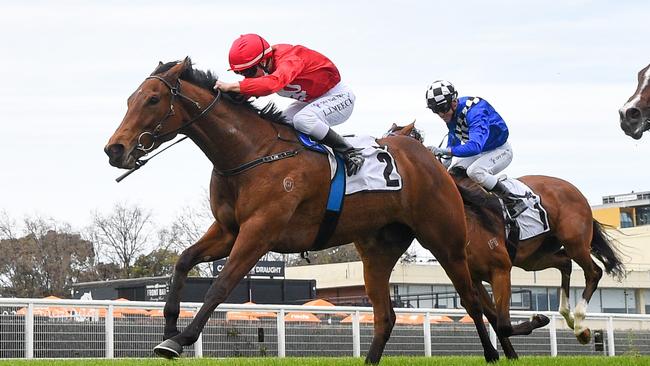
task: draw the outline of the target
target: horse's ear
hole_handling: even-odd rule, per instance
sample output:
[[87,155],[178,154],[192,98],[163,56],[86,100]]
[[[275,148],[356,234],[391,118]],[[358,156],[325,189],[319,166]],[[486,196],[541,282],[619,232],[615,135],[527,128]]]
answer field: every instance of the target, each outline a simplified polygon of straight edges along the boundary
[[162,61],[159,61],[158,67],[163,66],[164,65]]
[[395,131],[399,128],[398,127],[396,123],[392,123],[392,125],[390,129],[388,130],[391,131]]
[[187,68],[191,68],[192,64],[191,60],[189,56],[186,56],[184,60],[182,62],[182,67],[183,71],[189,69]]
[[183,60],[179,61],[172,67],[167,72],[165,76],[170,80],[172,80],[180,78],[180,75],[187,70],[192,68],[191,67],[192,63],[191,64],[191,58],[187,57]]

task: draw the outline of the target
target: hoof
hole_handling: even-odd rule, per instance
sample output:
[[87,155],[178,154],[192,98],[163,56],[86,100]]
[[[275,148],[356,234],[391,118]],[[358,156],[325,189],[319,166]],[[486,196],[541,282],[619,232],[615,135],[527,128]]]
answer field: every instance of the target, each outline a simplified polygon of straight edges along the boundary
[[580,333],[576,335],[577,340],[582,344],[584,345],[589,343],[591,339],[591,332],[589,328],[587,328]]
[[531,322],[533,325],[534,329],[540,328],[545,326],[549,324],[550,323],[550,319],[544,315],[540,314],[536,314],[532,316]]
[[154,352],[157,356],[162,357],[169,359],[173,359],[179,357],[182,352],[182,346],[178,343],[170,339],[167,339],[155,347],[154,348]]
[[499,355],[497,351],[495,350],[491,350],[493,351],[488,351],[484,352],[484,355],[486,362],[490,363],[494,363],[498,362],[499,358]]

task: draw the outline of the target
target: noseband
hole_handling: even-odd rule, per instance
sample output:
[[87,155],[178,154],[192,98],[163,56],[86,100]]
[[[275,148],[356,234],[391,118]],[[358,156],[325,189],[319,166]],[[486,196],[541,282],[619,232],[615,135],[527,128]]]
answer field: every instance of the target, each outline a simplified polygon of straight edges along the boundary
[[[138,142],[136,149],[147,154],[154,149],[156,142],[170,135],[178,133],[181,130],[189,126],[207,114],[217,103],[221,96],[221,91],[217,89],[217,94],[210,104],[204,109],[201,106],[198,102],[192,99],[181,92],[181,81],[177,80],[177,85],[173,86],[170,82],[159,76],[154,75],[146,78],[145,80],[152,79],[156,79],[160,81],[169,88],[171,94],[170,107],[167,113],[157,124],[152,132],[146,131],[141,133],[138,137]],[[184,123],[179,127],[173,130],[161,134],[164,122],[170,117],[175,115],[174,104],[176,97],[179,97],[193,104],[201,113],[192,118],[188,121]],[[153,139],[148,147],[143,144],[143,138],[149,136]]]

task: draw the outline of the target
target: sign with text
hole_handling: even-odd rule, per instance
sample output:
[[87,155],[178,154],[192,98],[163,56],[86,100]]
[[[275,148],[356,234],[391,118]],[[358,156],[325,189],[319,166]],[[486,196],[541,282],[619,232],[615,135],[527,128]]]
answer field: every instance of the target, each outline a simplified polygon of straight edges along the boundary
[[169,287],[167,283],[161,283],[157,284],[152,284],[146,285],[145,292],[146,290],[145,297],[145,301],[165,301],[167,294],[169,290]]
[[[256,276],[283,277],[285,276],[285,262],[281,261],[259,261],[251,270],[247,275]],[[213,276],[217,276],[222,270],[227,260],[223,259],[213,262]]]

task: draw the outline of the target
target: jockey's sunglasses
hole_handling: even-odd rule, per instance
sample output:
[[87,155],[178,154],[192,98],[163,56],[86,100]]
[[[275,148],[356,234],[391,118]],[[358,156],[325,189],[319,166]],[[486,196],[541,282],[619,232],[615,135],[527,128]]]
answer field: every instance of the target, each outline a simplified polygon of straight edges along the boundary
[[437,105],[437,104],[430,105],[429,108],[435,113],[447,113],[451,108],[451,103],[445,103]]
[[256,65],[249,68],[242,70],[236,71],[234,72],[245,77],[246,78],[250,78],[256,75],[257,73],[257,65]]

